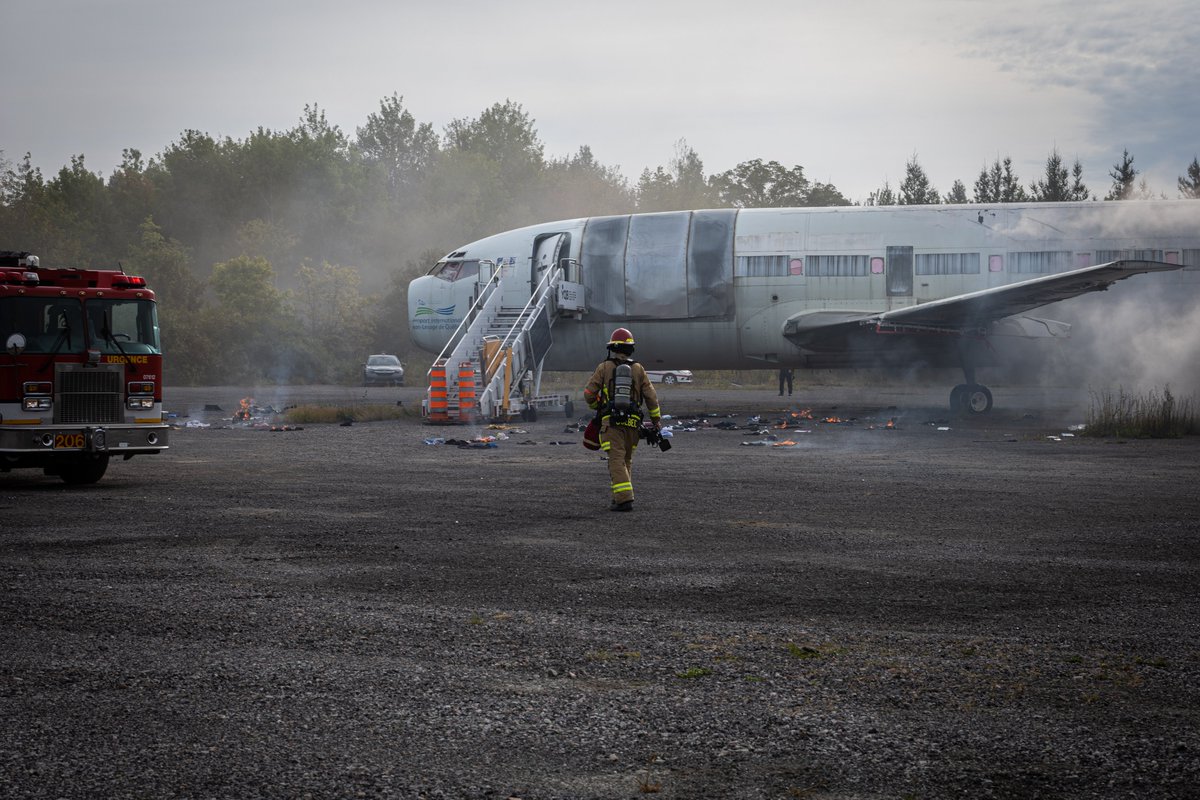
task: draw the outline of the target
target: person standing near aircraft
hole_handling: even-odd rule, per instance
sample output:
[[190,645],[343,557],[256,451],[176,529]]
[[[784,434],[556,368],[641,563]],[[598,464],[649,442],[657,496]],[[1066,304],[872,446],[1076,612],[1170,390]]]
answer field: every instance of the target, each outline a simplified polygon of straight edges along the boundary
[[794,370],[790,368],[784,368],[779,370],[779,396],[783,396],[786,382],[787,393],[790,397],[793,393],[793,386]]
[[655,428],[659,428],[661,412],[656,392],[642,365],[633,360],[635,341],[631,332],[624,327],[613,331],[607,346],[609,356],[596,367],[584,391],[584,398],[590,408],[601,414],[601,449],[607,454],[612,496],[610,510],[624,512],[632,511],[634,495],[631,477],[632,458],[639,439],[639,429],[642,423],[641,407],[643,402]]

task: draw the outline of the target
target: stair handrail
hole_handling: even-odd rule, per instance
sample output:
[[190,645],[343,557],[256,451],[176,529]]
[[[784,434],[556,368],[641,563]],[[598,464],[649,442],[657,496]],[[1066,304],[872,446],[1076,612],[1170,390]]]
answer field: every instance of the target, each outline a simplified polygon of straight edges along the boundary
[[551,290],[562,279],[563,271],[560,266],[546,272],[526,303],[521,310],[509,330],[504,336],[501,341],[500,347],[489,363],[485,367],[485,374],[498,363],[499,354],[516,339],[514,334],[519,331],[523,333],[530,328],[535,315],[529,312],[535,305],[539,310],[544,304],[544,298],[548,296]]
[[[481,374],[485,377],[490,373],[492,377],[483,388],[478,397],[479,409],[484,410],[490,403],[498,403],[499,388],[504,382],[504,372],[499,369],[500,361],[504,356],[506,350],[512,348],[514,363],[512,371],[512,379],[519,383],[525,371],[524,354],[521,349],[513,347],[518,335],[528,331],[536,318],[536,311],[540,311],[552,297],[551,292],[564,277],[563,268],[557,266],[545,273],[508,330],[502,338],[500,344],[487,363],[481,365],[483,369]],[[511,392],[512,386],[508,386],[507,391]]]
[[462,320],[451,335],[446,344],[432,363],[427,375],[431,377],[432,367],[450,355],[467,332],[471,324],[495,291],[500,282],[501,276],[501,270],[495,269],[495,264],[489,260],[480,260],[480,266],[487,264],[494,268],[491,276],[479,291],[473,303],[468,308]]

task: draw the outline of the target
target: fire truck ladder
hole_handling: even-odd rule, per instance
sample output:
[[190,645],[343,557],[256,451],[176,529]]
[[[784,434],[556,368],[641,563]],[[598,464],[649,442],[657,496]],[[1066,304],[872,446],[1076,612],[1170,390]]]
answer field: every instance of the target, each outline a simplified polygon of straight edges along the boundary
[[[481,283],[475,301],[443,350],[434,361],[429,373],[430,383],[423,409],[428,422],[445,424],[466,423],[476,419],[507,419],[519,414],[526,419],[535,419],[538,407],[565,407],[570,414],[568,395],[539,395],[544,359],[552,344],[551,327],[560,315],[579,316],[583,310],[583,286],[566,280],[563,266],[548,269],[522,308],[503,306],[502,270],[495,269],[491,277]],[[514,276],[506,280],[520,280]]]

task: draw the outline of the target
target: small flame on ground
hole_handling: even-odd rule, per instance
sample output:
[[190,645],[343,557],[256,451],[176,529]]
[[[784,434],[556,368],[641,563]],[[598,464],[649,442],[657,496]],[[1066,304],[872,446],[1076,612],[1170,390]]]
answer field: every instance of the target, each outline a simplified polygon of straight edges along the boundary
[[248,397],[241,400],[239,410],[234,414],[234,418],[240,420],[245,421],[250,419],[252,414],[252,409],[254,401],[252,397]]

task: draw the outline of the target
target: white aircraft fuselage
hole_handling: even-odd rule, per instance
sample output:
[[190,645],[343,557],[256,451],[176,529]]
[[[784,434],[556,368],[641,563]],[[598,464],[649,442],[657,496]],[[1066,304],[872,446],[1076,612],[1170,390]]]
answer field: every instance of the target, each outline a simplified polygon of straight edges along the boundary
[[[990,290],[1117,261],[1156,262],[1158,270],[1188,265],[1192,269],[1148,278],[1177,280],[1195,290],[1200,264],[1200,200],[965,205],[707,210],[570,219],[499,233],[456,249],[408,287],[409,322],[415,344],[437,354],[461,321],[477,289],[477,275],[499,264],[506,304],[522,305],[547,267],[568,264],[569,279],[585,286],[585,313],[556,321],[544,369],[585,371],[595,366],[613,327],[630,327],[638,342],[638,359],[652,368],[724,369],[922,364],[970,367],[986,364],[994,349],[981,341],[1004,333],[1026,337],[1063,335],[1068,327],[1048,320],[991,314],[974,323],[958,319],[955,336],[899,310],[982,292],[989,301]],[[1020,305],[1018,312],[1108,286],[1110,282],[1044,294]],[[905,323],[896,327],[886,314],[899,312]]]

